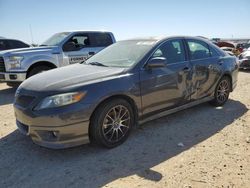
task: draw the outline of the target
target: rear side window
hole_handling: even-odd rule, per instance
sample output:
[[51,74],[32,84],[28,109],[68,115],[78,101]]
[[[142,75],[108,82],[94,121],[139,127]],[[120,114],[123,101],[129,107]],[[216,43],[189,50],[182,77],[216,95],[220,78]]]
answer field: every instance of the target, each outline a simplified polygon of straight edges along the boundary
[[30,47],[28,45],[20,41],[12,40],[8,41],[8,42],[11,48],[23,48]]
[[190,56],[191,60],[195,60],[208,58],[211,57],[209,48],[208,44],[202,41],[194,40],[187,40],[188,45],[189,49]]
[[91,45],[95,47],[105,47],[111,45],[113,42],[111,37],[110,34],[106,33],[93,33],[89,36],[91,36]]
[[176,62],[181,62],[185,61],[185,53],[183,45],[182,40],[177,39],[175,40],[171,40],[166,42],[157,49],[153,55],[153,57],[162,57],[166,58],[167,62],[167,64],[178,63]]

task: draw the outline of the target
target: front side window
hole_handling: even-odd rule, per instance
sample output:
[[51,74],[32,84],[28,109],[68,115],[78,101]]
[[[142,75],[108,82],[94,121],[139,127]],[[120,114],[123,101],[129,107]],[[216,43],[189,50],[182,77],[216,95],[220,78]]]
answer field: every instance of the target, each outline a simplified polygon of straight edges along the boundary
[[66,51],[76,51],[81,49],[90,45],[90,41],[88,35],[80,34],[76,34],[78,35],[75,35],[68,40],[63,46],[63,50]]
[[206,42],[195,40],[187,40],[188,45],[189,49],[190,56],[191,60],[195,60],[208,58],[212,55],[210,55],[210,51],[208,45],[208,44],[204,43]]
[[168,64],[169,64],[181,62],[185,61],[185,53],[183,45],[181,40],[179,39],[175,40],[171,40],[166,42],[157,49],[153,55],[153,57],[162,57],[166,58],[167,65]]
[[89,38],[87,35],[77,35],[73,36],[70,40],[70,42],[73,42],[76,46],[76,47],[80,48],[90,45]]

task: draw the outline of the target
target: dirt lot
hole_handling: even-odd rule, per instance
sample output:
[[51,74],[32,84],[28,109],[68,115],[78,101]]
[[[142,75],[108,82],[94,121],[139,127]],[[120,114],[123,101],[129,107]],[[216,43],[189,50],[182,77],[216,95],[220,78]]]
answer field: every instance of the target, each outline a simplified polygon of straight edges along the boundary
[[200,187],[250,187],[250,114],[249,110],[250,106],[250,72],[240,72],[237,89],[232,93],[228,102],[223,108],[215,108],[206,103],[193,108],[173,114],[155,121],[145,124],[131,134],[129,140],[119,147],[109,150],[86,145],[70,149],[60,150],[50,150],[36,145],[27,137],[20,134],[16,129],[12,106],[15,89],[8,88],[5,84],[0,84],[0,187],[102,187]]

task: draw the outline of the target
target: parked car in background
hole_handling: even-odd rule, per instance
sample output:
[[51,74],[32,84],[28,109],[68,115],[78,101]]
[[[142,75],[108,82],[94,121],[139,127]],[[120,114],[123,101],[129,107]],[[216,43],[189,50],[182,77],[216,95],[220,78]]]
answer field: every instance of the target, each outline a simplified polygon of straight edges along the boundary
[[250,50],[250,43],[248,42],[249,43],[244,43],[243,46],[243,52],[249,50]]
[[233,53],[234,48],[228,47],[220,47],[220,49],[221,49],[229,54],[229,55],[234,56],[236,55]]
[[31,46],[19,40],[13,39],[9,39],[1,38],[0,41],[0,51],[13,49],[22,48],[27,48]]
[[235,43],[224,41],[219,41],[218,43],[217,41],[217,46],[221,47],[220,48],[228,53],[230,54],[228,55],[232,55],[232,54],[236,56],[237,56],[241,53],[240,48],[239,50],[236,46],[238,45]]
[[149,38],[120,41],[106,48],[83,63],[48,71],[34,76],[23,82],[16,91],[14,105],[18,129],[25,135],[29,135],[36,144],[51,148],[64,148],[79,145],[90,141],[109,148],[117,146],[126,140],[132,128],[136,126],[137,122],[141,123],[205,102],[209,101],[216,106],[221,106],[228,100],[229,94],[235,88],[237,83],[238,67],[237,58],[229,55],[207,40],[196,37],[167,37],[165,38]]
[[241,54],[239,57],[239,65],[240,63],[239,68],[242,69],[250,69],[250,49],[246,51],[245,51],[242,53]]
[[106,47],[114,43],[115,41],[114,35],[110,32],[96,31],[75,31],[71,32],[64,32],[58,33],[54,35],[47,40],[39,47],[20,49],[5,51],[0,54],[0,81],[5,82],[10,86],[15,86],[26,79],[38,73],[59,67],[81,62],[85,60],[91,56],[97,53]]

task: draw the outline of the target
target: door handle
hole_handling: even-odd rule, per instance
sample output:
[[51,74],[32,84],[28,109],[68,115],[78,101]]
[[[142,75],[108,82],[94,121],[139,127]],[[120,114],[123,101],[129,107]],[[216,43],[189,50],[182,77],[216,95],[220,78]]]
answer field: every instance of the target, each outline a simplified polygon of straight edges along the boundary
[[89,55],[94,55],[96,53],[94,52],[89,52]]
[[191,70],[189,67],[186,67],[182,69],[184,70],[182,71],[187,72]]
[[218,62],[219,65],[222,65],[224,61],[221,59],[219,59]]

